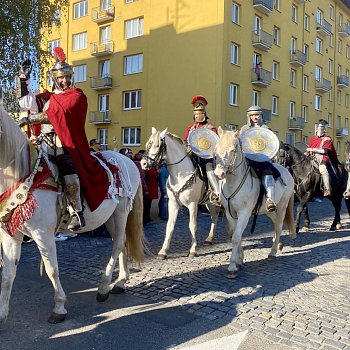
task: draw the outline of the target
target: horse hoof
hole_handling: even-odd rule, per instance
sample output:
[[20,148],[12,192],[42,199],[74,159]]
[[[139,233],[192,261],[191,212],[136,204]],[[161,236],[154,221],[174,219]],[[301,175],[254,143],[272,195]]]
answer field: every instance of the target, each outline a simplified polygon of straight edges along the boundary
[[330,232],[335,231],[336,231],[336,227],[335,226],[331,226],[329,230]]
[[157,257],[158,260],[166,260],[167,259],[167,255],[163,254],[158,254]]
[[336,229],[339,230],[343,227],[342,226],[339,222],[336,226]]
[[277,248],[279,252],[282,252],[283,248],[284,247],[282,243],[279,243]]
[[213,245],[213,242],[211,241],[205,240],[203,244],[205,246],[209,246]]
[[275,261],[276,260],[276,256],[270,255],[269,254],[267,260],[270,261]]
[[52,312],[48,320],[48,323],[53,324],[57,324],[63,322],[65,319],[67,314],[58,314],[54,312]]
[[303,229],[300,230],[300,232],[309,232],[309,228],[305,226],[301,228]]
[[109,293],[104,294],[98,293],[97,292],[96,299],[99,302],[104,302],[108,299],[109,295]]
[[125,292],[125,288],[119,287],[121,286],[114,285],[112,289],[110,291],[111,294],[121,294]]
[[237,277],[237,271],[228,271],[227,274],[227,278],[229,279],[233,279]]
[[188,257],[192,258],[197,257],[198,257],[198,254],[195,252],[189,252]]

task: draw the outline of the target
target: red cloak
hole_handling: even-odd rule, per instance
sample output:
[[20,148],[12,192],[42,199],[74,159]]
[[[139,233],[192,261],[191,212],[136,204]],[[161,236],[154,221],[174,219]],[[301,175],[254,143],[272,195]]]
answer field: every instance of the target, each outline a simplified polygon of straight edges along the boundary
[[109,186],[109,180],[106,172],[100,164],[97,159],[90,155],[89,144],[85,132],[85,124],[87,109],[87,99],[81,89],[73,88],[58,94],[51,94],[49,106],[46,112],[53,127],[65,148],[69,153],[73,159],[79,176],[83,193],[91,211],[94,211],[106,197]]

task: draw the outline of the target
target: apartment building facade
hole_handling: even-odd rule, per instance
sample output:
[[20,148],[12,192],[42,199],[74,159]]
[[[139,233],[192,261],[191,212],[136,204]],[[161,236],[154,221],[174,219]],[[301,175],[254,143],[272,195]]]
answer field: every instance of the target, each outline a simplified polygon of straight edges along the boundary
[[349,120],[350,7],[345,0],[209,0],[205,2],[197,0],[71,0],[69,8],[62,12],[62,27],[53,30],[45,44],[50,51],[59,45],[65,50],[68,62],[75,66],[75,85],[83,90],[88,97],[89,107],[86,126],[88,138],[96,138],[109,149],[127,147],[136,150],[143,149],[153,126],[160,130],[166,129],[182,137],[185,126],[192,122],[192,95],[203,94],[208,100],[207,113],[213,123],[232,130],[239,128],[246,122],[246,109],[256,103],[263,108],[265,122],[277,133],[280,140],[288,143],[307,142],[314,133],[314,125],[320,119],[326,119],[339,155],[343,154],[345,140],[348,136]]

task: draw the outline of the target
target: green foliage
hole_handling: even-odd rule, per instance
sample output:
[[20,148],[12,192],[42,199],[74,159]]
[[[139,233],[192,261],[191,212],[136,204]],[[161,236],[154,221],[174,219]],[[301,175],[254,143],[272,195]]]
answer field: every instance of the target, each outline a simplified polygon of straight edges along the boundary
[[[69,5],[69,0],[17,0],[13,1],[7,0],[0,0],[1,7],[0,16],[0,85],[8,89],[14,88],[15,78],[18,73],[21,62],[26,58],[31,58],[34,67],[39,67],[39,62],[44,65],[48,64],[51,56],[47,50],[47,48],[42,46],[42,40],[50,33],[53,26],[59,26],[61,19],[60,13],[63,8]],[[38,78],[38,71],[34,69],[34,78]]]

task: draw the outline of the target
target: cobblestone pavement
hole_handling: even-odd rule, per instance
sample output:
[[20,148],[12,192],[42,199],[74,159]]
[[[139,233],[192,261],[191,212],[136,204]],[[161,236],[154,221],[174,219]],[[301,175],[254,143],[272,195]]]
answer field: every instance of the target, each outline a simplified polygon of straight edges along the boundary
[[[335,232],[328,232],[332,217],[333,210],[329,202],[325,200],[321,203],[310,203],[310,217],[313,222],[311,231],[307,233],[300,233],[296,241],[291,241],[284,231],[282,242],[285,247],[274,262],[266,261],[272,242],[271,223],[267,217],[263,216],[258,218],[257,228],[255,234],[250,234],[250,223],[243,237],[243,245],[245,253],[245,264],[235,280],[227,279],[226,273],[230,255],[230,242],[226,235],[225,220],[220,220],[214,246],[204,247],[203,242],[209,229],[209,215],[199,214],[198,240],[199,256],[191,259],[186,256],[190,246],[190,240],[187,215],[182,213],[177,222],[168,258],[164,261],[159,261],[153,256],[147,257],[141,271],[135,268],[131,269],[130,279],[127,285],[128,293],[156,302],[163,302],[170,307],[176,306],[196,315],[212,320],[228,321],[236,331],[248,330],[254,334],[285,346],[297,349],[350,349],[350,281],[349,277],[350,265],[350,220],[343,210],[342,216],[343,230]],[[88,234],[82,234],[76,238],[58,243],[60,273],[97,285],[111,250],[110,238],[92,237]],[[147,225],[145,231],[152,253],[156,255],[163,241],[166,222],[158,221]],[[34,245],[23,245],[22,262],[38,264],[39,256]]]

